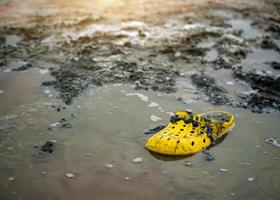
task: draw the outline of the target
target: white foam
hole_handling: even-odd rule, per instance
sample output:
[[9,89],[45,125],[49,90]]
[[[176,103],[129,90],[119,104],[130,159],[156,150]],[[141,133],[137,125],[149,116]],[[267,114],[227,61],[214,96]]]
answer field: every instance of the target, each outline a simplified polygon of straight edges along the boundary
[[159,117],[154,115],[152,115],[151,114],[150,119],[155,122],[163,119]]
[[125,95],[128,96],[135,96],[139,97],[142,101],[147,102],[148,102],[149,98],[143,94],[139,93],[129,93]]
[[45,94],[50,94],[51,92],[51,91],[47,89],[45,90],[44,91]]
[[158,103],[154,102],[151,103],[147,106],[150,107],[158,107],[160,105]]

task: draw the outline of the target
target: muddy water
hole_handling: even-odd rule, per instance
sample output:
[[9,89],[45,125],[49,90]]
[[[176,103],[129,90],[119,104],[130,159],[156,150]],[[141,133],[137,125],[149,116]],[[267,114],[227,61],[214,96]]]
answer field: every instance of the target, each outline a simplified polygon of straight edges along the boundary
[[225,20],[231,27],[231,29],[236,30],[241,30],[242,32],[242,36],[247,39],[252,38],[254,38],[260,36],[264,34],[264,32],[256,27],[252,26],[253,23],[254,22],[249,19],[244,18],[238,13],[233,12],[229,10],[215,10],[212,15],[220,17],[225,19]]
[[[265,142],[266,137],[278,137],[279,123],[279,114],[256,114],[240,109],[234,109],[226,106],[217,108],[209,104],[193,100],[185,104],[177,101],[176,96],[187,96],[190,100],[196,95],[187,87],[181,89],[175,94],[165,94],[146,91],[135,91],[127,85],[108,85],[98,88],[91,88],[71,105],[59,112],[51,105],[60,105],[55,92],[40,87],[40,82],[49,76],[40,74],[38,70],[32,70],[24,73],[11,72],[1,73],[1,88],[3,92],[0,96],[1,105],[0,178],[0,199],[115,199],[120,197],[124,199],[218,199],[278,199],[280,186],[279,159],[279,149]],[[146,128],[153,127],[159,124],[169,122],[169,113],[178,109],[191,109],[197,113],[210,110],[221,109],[234,113],[237,121],[236,126],[224,141],[210,150],[216,157],[215,161],[206,161],[204,155],[200,153],[190,157],[177,160],[171,160],[166,157],[156,157],[148,152],[144,147],[146,137],[143,133]],[[53,153],[40,156],[34,154],[34,145],[45,143],[48,140],[56,140],[55,148]],[[69,129],[54,127],[52,131],[48,130],[49,125],[62,118],[67,120],[74,126]],[[131,161],[138,156],[143,157],[144,162],[136,164]],[[73,173],[75,178],[66,178],[65,173]],[[189,167],[185,166],[185,161],[191,161],[193,166]],[[156,116],[159,121],[152,121],[152,115]],[[106,168],[106,164],[112,164],[111,168]],[[228,170],[225,172],[220,171],[221,167]]]

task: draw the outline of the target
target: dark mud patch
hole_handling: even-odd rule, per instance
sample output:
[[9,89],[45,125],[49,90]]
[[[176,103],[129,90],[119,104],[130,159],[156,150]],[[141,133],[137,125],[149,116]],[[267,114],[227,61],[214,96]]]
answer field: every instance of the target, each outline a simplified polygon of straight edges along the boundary
[[60,98],[64,101],[64,103],[68,105],[72,103],[74,97],[76,97],[80,94],[87,88],[89,84],[89,80],[86,76],[79,73],[75,73],[74,69],[70,71],[70,70],[58,69],[60,70],[55,70],[51,71],[51,75],[55,77],[55,80],[51,81],[46,81],[41,84],[43,86],[51,86],[61,93],[59,94]]
[[230,94],[221,86],[217,85],[215,79],[203,73],[199,74],[195,74],[191,76],[192,83],[197,86],[198,90],[205,95],[199,95],[198,98],[204,101],[209,102],[215,106],[220,105],[228,105],[233,107],[237,107],[247,109],[255,113],[268,113],[279,112],[280,110],[279,85],[280,87],[279,78],[271,75],[265,74],[254,73],[254,70],[250,72],[246,73],[239,69],[234,72],[235,77],[244,81],[248,82],[254,90],[244,93],[238,93]]
[[274,42],[272,38],[268,36],[264,37],[261,41],[260,39],[259,45],[261,48],[266,49],[274,50],[280,53],[280,49],[278,45]]
[[138,64],[135,62],[119,61],[110,64],[110,68],[97,67],[101,69],[92,71],[92,84],[98,86],[109,83],[128,83],[133,84],[136,90],[150,90],[164,92],[168,93],[175,92],[177,88],[176,87],[176,78],[179,74],[178,70],[173,68],[172,66],[161,66],[159,65],[155,66],[149,65],[151,66],[146,66]]
[[270,112],[280,111],[280,76],[276,76],[264,70],[258,70],[254,69],[248,72],[244,71],[242,67],[239,67],[234,70],[233,75],[237,78],[241,80],[246,81],[255,91],[248,94],[244,94],[239,96],[239,107],[241,107],[249,109],[253,112],[261,113],[263,112],[272,113]]
[[33,154],[38,155],[42,155],[46,153],[52,153],[54,149],[56,141],[47,141],[42,145],[36,145],[33,147],[34,151]]
[[27,63],[20,66],[21,67],[13,68],[12,71],[25,71],[33,67],[34,66],[30,63]]
[[268,63],[273,69],[280,70],[280,63],[278,62],[273,61],[273,62]]
[[276,96],[265,93],[255,92],[254,92],[250,94],[244,94],[239,96],[239,100],[237,106],[243,108],[248,109],[255,113],[271,113],[275,112],[280,111],[280,98]]
[[244,71],[242,67],[239,67],[234,70],[234,76],[249,83],[253,89],[257,89],[258,91],[263,92],[269,93],[275,95],[280,96],[280,76],[275,76],[272,74],[264,70],[258,70],[254,69],[248,72]]
[[200,98],[203,99],[205,101],[209,102],[214,105],[222,105],[229,104],[230,101],[226,94],[227,92],[225,89],[220,86],[217,85],[215,79],[207,75],[202,72],[201,74],[193,74],[191,77],[192,83],[196,85],[200,91],[204,93],[206,96]]
[[58,69],[52,70],[50,74],[54,76],[55,80],[42,82],[42,86],[51,86],[59,92],[59,96],[63,101],[67,105],[71,104],[74,98],[81,94],[91,84],[97,87],[105,84],[120,83],[128,83],[133,85],[136,90],[150,90],[171,93],[176,91],[176,78],[180,75],[179,71],[172,66],[154,65],[141,65],[136,62],[124,61],[115,61],[97,62],[90,60],[82,60],[78,62],[74,61],[69,65],[72,67],[65,67]]

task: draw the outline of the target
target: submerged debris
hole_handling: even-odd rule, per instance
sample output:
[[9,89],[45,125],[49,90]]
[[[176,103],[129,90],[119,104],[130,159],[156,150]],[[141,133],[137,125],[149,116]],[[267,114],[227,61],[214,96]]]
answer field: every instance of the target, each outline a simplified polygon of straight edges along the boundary
[[269,63],[271,67],[277,70],[280,70],[280,63],[275,61]]
[[266,142],[276,147],[280,147],[280,141],[279,143],[280,139],[277,139],[270,137],[266,139],[265,138],[265,142]]
[[53,127],[54,129],[54,127],[67,128],[72,128],[73,126],[70,122],[66,122],[68,121],[64,118],[63,117],[60,121],[56,122],[53,123],[49,125],[49,128]]
[[147,135],[148,135],[156,133],[160,131],[165,128],[166,125],[162,125],[164,124],[160,125],[154,128],[148,130],[143,133]]
[[25,71],[33,67],[34,66],[30,63],[27,63],[20,66],[21,67],[13,68],[12,71]]
[[45,144],[41,145],[41,146],[36,145],[35,144],[34,149],[40,150],[36,153],[39,155],[42,155],[44,153],[52,153],[55,146],[56,141],[52,140],[53,141],[46,141]]
[[211,161],[215,160],[215,156],[211,153],[207,151],[203,151],[203,153],[205,156],[206,161]]

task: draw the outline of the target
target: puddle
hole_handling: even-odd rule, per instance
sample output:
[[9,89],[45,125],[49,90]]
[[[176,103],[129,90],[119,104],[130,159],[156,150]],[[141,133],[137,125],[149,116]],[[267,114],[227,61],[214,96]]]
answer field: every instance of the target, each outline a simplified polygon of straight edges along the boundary
[[264,33],[260,30],[252,26],[252,21],[248,19],[230,19],[228,22],[232,27],[233,30],[241,30],[243,31],[242,36],[247,39],[252,38],[258,37],[259,36],[263,34]]
[[42,94],[42,89],[40,86],[42,81],[47,80],[50,78],[47,74],[40,75],[40,70],[36,69],[31,69],[27,72],[11,72],[1,73],[0,80],[0,89],[5,92],[0,95],[0,115],[5,115],[10,113],[14,111],[18,107],[24,104],[28,103],[32,103],[35,94]]
[[214,16],[221,17],[226,19],[230,19],[234,17],[235,15],[235,13],[229,10],[216,10],[214,11],[213,11],[212,15]]
[[273,50],[262,49],[258,48],[252,48],[252,52],[249,53],[244,62],[250,64],[262,63],[276,61],[276,62],[280,62],[280,57],[278,52]]
[[280,62],[280,58],[279,53],[273,50],[262,49],[258,48],[252,48],[252,53],[251,51],[243,62],[243,65],[249,69],[254,69],[271,71],[274,75],[278,75],[280,74],[279,70],[276,70],[269,66],[269,63],[272,62]]
[[200,48],[210,48],[214,46],[216,44],[215,41],[211,40],[206,40],[208,41],[204,41],[198,44],[197,47]]
[[213,17],[214,16],[225,18],[225,22],[226,22],[232,26],[231,29],[234,30],[241,30],[243,31],[242,36],[247,39],[254,38],[264,34],[265,33],[261,30],[253,26],[252,25],[252,20],[244,18],[239,14],[231,11],[221,10],[217,10],[212,13]]
[[[83,95],[77,98],[72,105],[59,112],[50,105],[58,105],[59,101],[44,94],[42,90],[38,85],[42,78],[38,70],[30,70],[26,73],[12,72],[15,74],[1,73],[1,90],[6,91],[0,96],[1,106],[1,119],[11,113],[18,116],[9,118],[17,123],[9,137],[4,137],[0,142],[0,168],[2,197],[8,198],[23,199],[73,199],[88,198],[94,196],[99,199],[112,199],[120,195],[124,199],[183,199],[187,196],[191,199],[203,198],[212,199],[218,195],[223,199],[227,199],[230,193],[235,193],[236,197],[260,199],[267,198],[272,194],[276,194],[279,189],[279,161],[274,158],[279,155],[279,150],[266,143],[265,139],[269,137],[278,138],[277,132],[280,128],[279,123],[279,114],[253,114],[248,111],[223,106],[218,108],[203,102],[191,101],[186,105],[178,101],[176,97],[182,94],[186,96],[192,95],[185,90],[180,90],[175,94],[166,94],[149,91],[135,91],[126,85],[107,85],[94,89],[90,89]],[[145,137],[144,130],[169,121],[169,113],[178,109],[191,109],[196,113],[217,109],[227,110],[235,114],[237,122],[235,128],[222,143],[210,149],[217,159],[211,162],[205,161],[204,155],[200,153],[185,159],[174,161],[165,161],[159,160],[144,149]],[[56,140],[55,146],[52,153],[48,153],[42,158],[34,157],[32,153],[34,145],[43,144],[48,140]],[[55,127],[52,131],[48,130],[49,125],[64,118],[72,124],[72,128],[63,128]],[[223,77],[222,82],[232,80],[224,75],[228,72],[219,70],[219,77]],[[142,156],[143,162],[135,164],[131,161]],[[185,161],[191,161],[192,167],[185,166]],[[248,181],[248,177],[255,177],[253,182]],[[234,82],[233,87],[238,87],[238,83]],[[240,163],[251,163],[244,166]],[[14,103],[13,99],[20,99]],[[221,172],[221,168],[228,171]]]
[[208,50],[204,58],[207,62],[212,62],[216,60],[218,56],[218,53],[216,49],[211,49],[209,52]]

